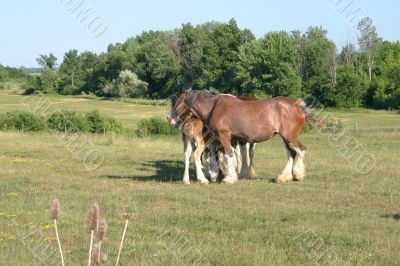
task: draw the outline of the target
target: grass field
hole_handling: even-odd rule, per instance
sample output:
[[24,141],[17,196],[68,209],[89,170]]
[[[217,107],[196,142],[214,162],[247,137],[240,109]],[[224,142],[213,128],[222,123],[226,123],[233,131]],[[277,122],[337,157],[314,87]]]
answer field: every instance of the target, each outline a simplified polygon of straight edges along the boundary
[[[57,258],[56,254],[42,263],[56,246],[53,228],[48,217],[50,202],[57,197],[64,208],[59,227],[66,258],[70,265],[85,265],[89,241],[85,222],[90,204],[96,201],[100,204],[103,216],[109,224],[109,236],[104,244],[111,266],[115,260],[123,227],[122,212],[136,213],[131,221],[122,258],[122,265],[192,265],[199,261],[198,265],[304,265],[400,265],[399,251],[400,243],[400,195],[399,170],[400,132],[378,131],[351,133],[352,143],[334,146],[337,136],[317,133],[304,134],[301,139],[307,146],[306,160],[307,174],[305,181],[277,185],[271,181],[283,168],[286,162],[285,153],[281,140],[277,137],[256,147],[255,162],[258,179],[241,181],[234,185],[211,184],[207,186],[193,182],[189,187],[180,183],[183,171],[182,145],[179,137],[149,138],[141,139],[107,135],[88,135],[87,137],[104,156],[104,162],[96,170],[86,171],[84,163],[65,146],[59,136],[47,133],[0,132],[0,265],[54,265]],[[74,97],[46,96],[55,108],[87,111],[96,109],[118,118],[134,127],[140,118],[152,116],[165,116],[168,106],[152,106]],[[352,129],[356,122],[359,129],[396,127],[400,125],[400,115],[393,112],[359,111],[350,112],[334,111],[332,115],[342,120],[346,128]],[[365,174],[359,172],[355,158],[344,159],[355,143],[360,144],[366,154],[376,158],[371,171]],[[22,102],[23,97],[0,89],[0,112],[30,108]],[[51,248],[44,250],[49,243]]]

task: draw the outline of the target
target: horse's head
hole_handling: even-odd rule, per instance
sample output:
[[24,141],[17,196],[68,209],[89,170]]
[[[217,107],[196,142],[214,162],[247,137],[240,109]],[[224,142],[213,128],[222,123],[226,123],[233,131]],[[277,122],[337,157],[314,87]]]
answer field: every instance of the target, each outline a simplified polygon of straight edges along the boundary
[[167,119],[170,124],[174,126],[177,126],[189,116],[191,116],[190,107],[187,106],[186,101],[187,97],[191,94],[191,90],[181,90],[180,92],[172,97],[171,106],[170,110],[167,116]]
[[[170,123],[175,126],[179,126],[181,122],[186,120],[191,117],[196,117],[204,121],[211,110],[215,102],[215,97],[218,93],[207,91],[202,91],[194,90],[188,89],[190,90],[182,90],[176,95],[172,98],[172,102],[170,111],[168,114],[167,118]],[[214,98],[214,99],[210,101],[211,98]]]

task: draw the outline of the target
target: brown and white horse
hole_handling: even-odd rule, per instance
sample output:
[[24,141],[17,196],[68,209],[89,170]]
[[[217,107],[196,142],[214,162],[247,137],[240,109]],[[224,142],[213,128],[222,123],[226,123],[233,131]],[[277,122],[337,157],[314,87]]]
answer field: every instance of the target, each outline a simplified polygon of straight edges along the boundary
[[304,157],[305,153],[305,148],[298,139],[306,119],[306,113],[304,112],[305,104],[303,100],[294,100],[284,97],[277,97],[267,100],[259,100],[250,102],[242,101],[230,95],[216,94],[205,91],[181,91],[175,101],[171,111],[171,120],[178,119],[188,113],[195,115],[198,118],[214,133],[222,148],[224,158],[224,162],[221,169],[225,175],[224,182],[229,183],[235,183],[239,179],[234,167],[231,143],[233,138],[237,140],[242,144],[247,143],[256,143],[268,140],[277,133],[281,136],[287,149],[288,161],[281,175],[276,178],[277,183],[293,180],[303,180],[305,175]]
[[[217,146],[210,137],[208,130],[200,119],[196,118],[190,111],[183,114],[175,119],[171,119],[171,111],[167,118],[170,123],[175,126],[179,126],[182,132],[182,138],[184,146],[184,169],[183,182],[190,185],[189,170],[190,158],[193,151],[196,171],[196,176],[199,182],[207,184],[209,182],[202,171],[201,156],[203,152],[205,153],[206,169],[206,176],[210,178],[214,183],[217,179],[219,172],[217,153]],[[234,162],[236,170],[242,178],[254,178],[256,175],[253,164],[254,152],[255,144],[248,144],[240,145],[238,141],[234,144],[235,160]],[[240,96],[239,99],[247,101],[253,101],[257,99],[252,96]],[[174,99],[172,102],[172,106],[176,105]],[[207,144],[207,149],[205,152],[206,145]]]

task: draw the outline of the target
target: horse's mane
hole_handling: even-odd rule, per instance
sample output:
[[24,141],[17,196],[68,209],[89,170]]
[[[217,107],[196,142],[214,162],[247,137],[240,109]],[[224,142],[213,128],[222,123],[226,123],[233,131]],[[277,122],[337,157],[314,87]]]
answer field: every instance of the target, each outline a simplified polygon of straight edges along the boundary
[[188,90],[190,91],[186,91],[186,95],[185,102],[187,105],[187,106],[191,107],[196,99],[200,96],[204,98],[209,98],[218,95],[220,93],[207,90]]

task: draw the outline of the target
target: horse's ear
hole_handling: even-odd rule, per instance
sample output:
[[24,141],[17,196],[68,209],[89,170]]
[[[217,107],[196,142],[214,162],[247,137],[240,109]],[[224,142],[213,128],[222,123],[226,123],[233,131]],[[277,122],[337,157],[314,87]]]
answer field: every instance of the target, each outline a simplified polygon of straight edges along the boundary
[[192,85],[190,85],[187,90],[188,91],[192,91]]

